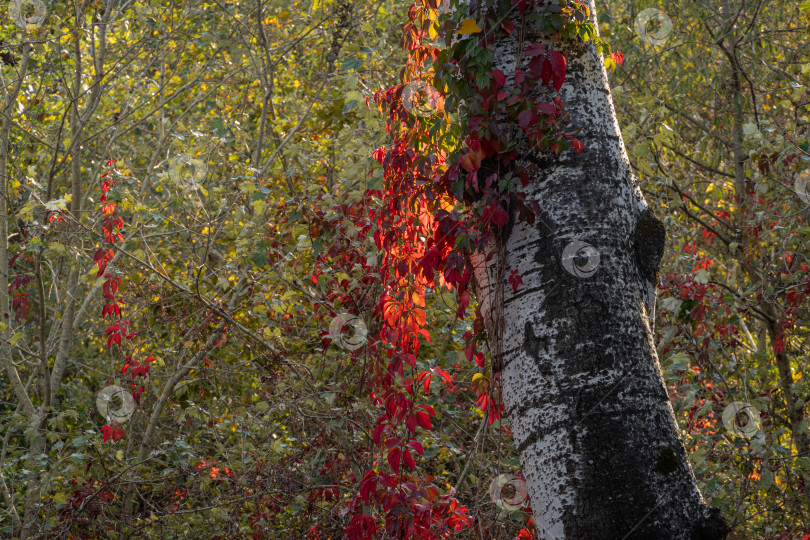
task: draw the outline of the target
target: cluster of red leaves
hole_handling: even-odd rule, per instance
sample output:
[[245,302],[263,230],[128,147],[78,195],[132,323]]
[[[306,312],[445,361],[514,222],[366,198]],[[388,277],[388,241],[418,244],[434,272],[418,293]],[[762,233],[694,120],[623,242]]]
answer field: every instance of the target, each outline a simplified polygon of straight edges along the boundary
[[[91,474],[89,477],[81,479],[74,477],[71,482],[74,487],[67,502],[59,511],[60,532],[72,535],[74,527],[81,527],[90,525],[100,517],[104,506],[110,504],[115,498],[113,493],[106,486],[95,480]],[[52,530],[51,534],[56,534],[57,530]]]
[[[366,504],[381,507],[386,516],[385,529],[388,537],[416,538],[449,538],[466,528],[469,522],[466,511],[453,496],[453,490],[443,496],[432,482],[433,478],[429,476],[423,479],[408,475],[391,475],[370,470],[366,472],[360,484],[359,496],[355,503],[361,501]],[[378,527],[372,516],[361,514],[354,514],[345,532],[349,539],[359,539],[374,538]]]
[[[378,530],[378,520],[384,520],[384,528],[393,535],[414,538],[434,538],[445,537],[466,521],[466,510],[448,495],[439,496],[437,487],[430,481],[415,475],[418,457],[424,454],[423,446],[416,438],[418,430],[430,430],[435,412],[428,404],[415,404],[413,384],[402,385],[402,376],[412,383],[416,380],[406,374],[404,366],[414,367],[420,340],[408,340],[413,348],[395,355],[390,347],[383,356],[377,342],[373,340],[362,349],[348,352],[353,358],[363,354],[369,359],[367,373],[363,374],[372,403],[381,409],[371,436],[380,463],[383,459],[393,474],[380,473],[370,469],[360,484],[358,494],[343,511],[350,518],[343,535],[351,539],[371,538]],[[424,298],[412,295],[400,304],[391,303],[382,309],[373,295],[357,293],[380,287],[380,275],[375,266],[369,265],[364,252],[357,247],[377,229],[379,211],[374,208],[381,195],[379,191],[368,190],[359,201],[352,204],[339,204],[331,209],[332,220],[316,209],[310,219],[310,235],[317,241],[327,230],[332,235],[323,252],[319,254],[310,281],[315,285],[328,278],[324,301],[317,305],[327,310],[329,321],[335,316],[338,308],[353,315],[373,314],[375,325],[382,323],[381,319],[402,320],[405,325],[425,325]],[[320,474],[333,476],[332,483],[348,482],[353,485],[357,480],[348,468],[329,459]],[[433,374],[452,386],[452,377],[444,369],[437,367],[422,374],[418,382],[429,391]],[[336,496],[337,490],[313,490],[309,498],[330,500]],[[343,268],[356,277],[355,284],[346,278],[336,278],[335,268]],[[323,346],[327,347],[333,338],[327,330],[322,335]],[[361,511],[362,506],[371,504],[378,511],[370,515]],[[373,449],[357,448],[359,453],[368,453]],[[426,329],[417,335],[429,339]]]
[[[339,267],[345,270],[346,277],[337,280],[330,275],[329,285],[326,289],[324,301],[313,304],[316,310],[323,308],[327,309],[330,320],[337,316],[335,305],[340,307],[341,311],[358,316],[373,310],[375,300],[372,295],[364,294],[360,295],[357,291],[370,291],[379,284],[379,277],[374,266],[368,264],[367,256],[359,246],[370,236],[375,225],[375,200],[380,196],[380,192],[375,190],[366,190],[360,200],[351,204],[337,204],[331,210],[332,218],[328,220],[325,212],[317,208],[310,209],[309,233],[314,242],[323,242],[322,237],[328,230],[332,235],[323,251],[317,255],[314,270],[310,276],[310,283],[318,284],[325,267]],[[330,331],[324,330],[320,335],[324,348],[331,343]],[[358,274],[357,283],[351,283],[348,275]],[[372,354],[376,354],[376,347],[372,342],[369,346]],[[362,351],[358,350],[351,353],[358,356]]]
[[[387,130],[393,138],[390,147],[377,149],[372,156],[382,167],[385,184],[381,193],[382,209],[376,213],[375,243],[383,254],[378,277],[383,290],[375,313],[380,319],[379,343],[385,357],[373,382],[372,401],[381,408],[371,435],[385,466],[366,472],[348,512],[353,515],[344,534],[352,540],[373,538],[383,516],[387,535],[414,538],[440,538],[457,533],[471,521],[452,493],[440,496],[429,475],[419,476],[419,458],[424,452],[418,435],[431,429],[434,410],[423,402],[431,393],[431,383],[437,381],[450,391],[456,389],[452,375],[439,366],[417,371],[421,340],[431,341],[426,310],[426,293],[440,286],[456,292],[458,318],[464,318],[471,299],[471,253],[491,250],[511,222],[533,223],[540,207],[521,192],[535,171],[517,166],[514,160],[527,144],[537,151],[556,155],[569,148],[581,153],[584,144],[562,128],[569,118],[559,97],[544,102],[533,97],[539,84],[559,91],[565,80],[567,61],[562,54],[539,43],[528,43],[513,75],[515,84],[507,84],[507,75],[500,69],[484,68],[464,52],[470,38],[481,51],[491,47],[499,33],[514,33],[515,23],[505,20],[493,5],[485,14],[480,35],[466,36],[447,50],[434,45],[442,36],[449,45],[457,29],[451,21],[439,26],[439,0],[418,0],[410,6],[403,41],[409,56],[401,83],[373,96],[380,113],[387,114]],[[414,113],[413,85],[430,87],[428,105],[439,119],[444,115],[445,98],[434,87],[446,88],[464,103],[465,115],[460,117],[462,145],[451,150],[442,146],[443,121],[436,122],[421,109]],[[486,358],[476,345],[486,338],[482,316],[477,311],[472,332],[465,333],[467,360],[485,371]],[[488,413],[490,424],[500,417],[500,405],[488,383],[476,388],[478,408]],[[566,5],[571,20],[586,20],[587,8],[577,1]],[[534,0],[517,0],[521,15],[534,6]],[[516,271],[507,278],[514,291],[523,283]],[[504,129],[504,118],[512,119],[510,129]],[[429,36],[438,28],[439,38]],[[364,505],[365,513],[356,513]]]
[[[33,276],[25,272],[19,272],[9,281],[8,292],[12,302],[12,307],[16,321],[20,322],[28,316],[31,305],[31,294],[23,289],[28,286]],[[18,234],[20,250],[10,254],[9,263],[9,269],[13,268],[23,254],[22,262],[31,263],[32,259],[31,254],[25,254],[24,247],[27,243],[28,237],[28,227],[22,227]],[[9,249],[13,245],[9,242]]]
[[[102,311],[102,317],[114,320],[105,330],[108,350],[112,351],[113,345],[117,345],[119,350],[123,350],[123,344],[134,339],[138,333],[131,331],[131,321],[121,319],[121,306],[124,302],[117,294],[123,279],[106,271],[114,255],[113,250],[103,245],[95,252],[94,261],[99,267],[97,277],[103,276],[105,280],[102,287],[102,292],[105,302]],[[115,184],[113,177],[116,161],[111,159],[106,162],[107,169],[102,173],[101,194],[99,201],[102,213],[102,231],[104,238],[103,242],[110,246],[125,239],[121,232],[125,222],[118,214],[118,205],[108,200],[109,191]],[[138,406],[145,388],[134,381],[139,376],[146,377],[150,371],[150,363],[156,361],[152,356],[148,357],[142,362],[133,361],[131,356],[125,356],[125,365],[120,373],[124,374],[130,367],[134,368],[130,371],[132,395]],[[125,432],[116,421],[113,426],[105,425],[100,429],[105,442],[112,438],[114,443],[125,436]]]
[[9,284],[9,292],[12,296],[12,308],[15,313],[15,318],[18,323],[26,317],[30,308],[30,301],[31,297],[30,293],[21,289],[29,284],[32,278],[31,274],[18,274]]
[[113,426],[106,425],[101,428],[102,437],[105,442],[112,438],[113,442],[117,442],[125,437],[125,433],[123,429],[118,426],[118,422],[117,420],[113,422]]
[[125,364],[121,371],[123,375],[129,370],[131,381],[131,393],[135,402],[140,405],[141,396],[145,389],[143,386],[139,386],[136,382],[136,377],[144,377],[144,378],[150,374],[151,367],[151,363],[157,360],[153,357],[148,355],[143,362],[133,361],[132,356],[126,356],[125,360]]
[[[104,237],[104,241],[111,245],[118,241],[123,241],[124,239],[120,231],[123,227],[124,223],[122,218],[117,213],[117,204],[108,201],[108,193],[115,183],[112,176],[116,161],[111,159],[106,162],[108,169],[102,173],[102,184],[101,186],[102,194],[99,200],[101,207],[103,216],[102,221],[102,230]],[[97,273],[97,277],[101,277],[104,273],[107,266],[114,256],[113,250],[109,248],[100,247],[97,251],[94,257],[94,262],[98,265],[99,269]]]
[[[660,298],[669,296],[683,301],[679,313],[667,315],[681,332],[689,332],[692,336],[704,340],[706,344],[717,343],[728,348],[734,348],[740,345],[738,326],[732,322],[734,318],[732,308],[712,283],[698,283],[691,274],[668,273],[662,277],[659,283]],[[708,360],[709,354],[708,349],[702,353],[702,358]]]
[[202,460],[195,465],[195,469],[201,474],[207,475],[210,479],[216,479],[224,477],[233,478],[234,476],[228,467],[216,467],[216,460],[208,461]]
[[777,330],[773,345],[774,352],[779,355],[785,351],[785,342],[788,333],[795,328],[798,322],[807,309],[807,299],[810,295],[810,275],[807,264],[794,264],[794,254],[785,254],[784,258],[787,269],[782,272],[787,279],[791,276],[791,267],[794,273],[803,275],[802,279],[791,286],[784,295],[783,309],[776,326]]
[[[383,511],[387,534],[418,538],[439,538],[459,531],[470,523],[465,509],[450,495],[439,496],[429,477],[419,478],[417,457],[424,454],[418,430],[431,430],[432,408],[420,402],[419,388],[429,396],[434,375],[451,389],[455,387],[451,375],[439,366],[416,373],[421,338],[429,342],[425,292],[440,286],[456,291],[458,316],[463,319],[470,301],[472,272],[469,262],[470,253],[490,248],[511,220],[532,223],[540,208],[517,189],[528,186],[531,170],[515,169],[516,136],[543,151],[558,154],[570,145],[576,151],[582,151],[582,143],[560,128],[567,119],[560,97],[550,101],[536,101],[531,95],[538,83],[559,90],[565,79],[566,61],[562,53],[531,42],[523,52],[528,65],[514,73],[514,89],[507,93],[506,74],[494,68],[483,78],[465,56],[437,48],[428,38],[427,25],[437,24],[438,0],[419,0],[410,7],[403,40],[410,57],[401,84],[373,96],[379,110],[388,114],[387,129],[394,139],[390,147],[377,149],[373,155],[383,168],[382,210],[378,212],[374,239],[383,256],[380,273],[383,290],[378,306],[382,326],[379,336],[388,359],[384,374],[371,396],[382,408],[371,436],[394,474],[368,470],[350,512],[363,503]],[[412,113],[413,105],[405,93],[410,83],[424,83],[444,72],[446,79],[462,80],[462,96],[471,113],[463,122],[464,144],[452,152],[445,151],[434,137],[434,124]],[[485,356],[476,346],[484,332],[482,318],[477,312],[473,331],[465,334],[467,359],[485,370]],[[352,539],[372,538],[378,523],[372,514],[354,514],[345,534]],[[488,384],[478,392],[478,406],[489,414],[490,424],[501,416]],[[489,28],[511,34],[515,24],[498,24],[494,11],[485,15]],[[514,118],[522,134],[504,131],[496,118]],[[474,38],[483,50],[495,42],[492,31]],[[515,271],[508,277],[514,291],[523,281]],[[430,102],[441,115],[444,100],[441,96]],[[456,30],[450,25],[443,30],[448,39]]]

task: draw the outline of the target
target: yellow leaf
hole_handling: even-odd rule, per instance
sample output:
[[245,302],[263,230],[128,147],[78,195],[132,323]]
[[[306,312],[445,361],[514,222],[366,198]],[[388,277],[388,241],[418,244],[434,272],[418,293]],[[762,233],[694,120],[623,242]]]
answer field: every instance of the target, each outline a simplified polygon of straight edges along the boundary
[[460,35],[479,33],[481,32],[481,28],[477,24],[475,20],[470,18],[462,21],[457,32]]
[[439,27],[438,23],[434,22],[429,23],[428,33],[429,39],[434,40],[438,37],[439,33],[438,34]]
[[12,346],[16,346],[19,341],[24,337],[24,333],[21,331],[16,333],[11,337],[10,342]]

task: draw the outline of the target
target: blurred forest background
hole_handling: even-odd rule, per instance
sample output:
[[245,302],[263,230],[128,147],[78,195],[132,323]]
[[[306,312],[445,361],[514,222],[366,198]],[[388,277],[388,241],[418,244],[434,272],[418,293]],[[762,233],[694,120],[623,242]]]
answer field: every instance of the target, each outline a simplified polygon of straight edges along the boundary
[[[2,93],[0,232],[8,238],[8,250],[0,249],[0,309],[10,305],[13,318],[0,322],[0,537],[41,538],[343,538],[363,473],[381,459],[370,437],[380,405],[370,397],[370,381],[380,362],[372,310],[380,293],[372,217],[383,175],[371,152],[389,142],[372,94],[398,83],[405,56],[399,43],[410,3],[398,0],[64,1],[13,0],[0,8]],[[625,144],[647,199],[667,226],[668,242],[659,284],[656,339],[661,367],[701,490],[727,516],[737,538],[797,539],[810,532],[810,434],[807,424],[810,358],[810,190],[809,4],[779,0],[611,0],[599,3],[599,31],[625,59],[609,73]],[[433,387],[429,403],[437,411],[417,465],[444,494],[452,487],[477,523],[462,534],[471,538],[512,538],[527,526],[528,510],[504,512],[487,493],[494,476],[520,470],[506,418],[490,425],[475,403],[481,371],[462,352],[469,321],[457,320],[454,293],[436,290],[425,307],[436,324],[419,362],[445,370],[453,385]],[[346,312],[363,320],[352,342],[335,343],[329,327]],[[647,30],[648,40],[637,29],[640,12],[651,7],[661,11]],[[108,386],[127,390],[109,404],[120,416],[102,416]],[[746,420],[733,419],[737,401]]]

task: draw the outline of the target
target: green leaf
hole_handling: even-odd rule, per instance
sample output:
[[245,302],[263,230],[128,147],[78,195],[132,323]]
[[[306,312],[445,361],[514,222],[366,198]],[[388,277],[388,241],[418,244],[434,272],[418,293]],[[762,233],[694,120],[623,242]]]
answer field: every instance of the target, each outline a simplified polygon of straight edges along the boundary
[[66,247],[62,244],[58,242],[48,242],[47,250],[60,256],[66,254]]

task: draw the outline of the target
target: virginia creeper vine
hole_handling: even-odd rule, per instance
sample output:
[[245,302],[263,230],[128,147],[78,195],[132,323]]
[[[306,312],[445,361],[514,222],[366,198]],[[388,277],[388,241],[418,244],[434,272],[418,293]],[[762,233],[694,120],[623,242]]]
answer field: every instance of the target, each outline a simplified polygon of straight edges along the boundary
[[[393,138],[390,147],[377,149],[373,156],[383,168],[382,209],[377,213],[374,239],[383,256],[379,271],[383,289],[376,311],[380,321],[379,339],[386,353],[385,370],[374,382],[372,401],[382,408],[371,436],[386,461],[366,472],[350,510],[354,513],[346,533],[352,539],[375,537],[377,516],[384,516],[387,535],[411,538],[445,538],[471,524],[467,512],[450,493],[441,497],[429,478],[419,476],[417,459],[423,452],[418,433],[430,429],[434,410],[423,402],[434,379],[453,386],[453,377],[438,365],[419,372],[417,364],[422,339],[430,341],[425,299],[437,286],[456,291],[458,318],[464,318],[471,301],[473,275],[470,254],[500,249],[502,236],[517,222],[533,223],[541,207],[522,193],[536,165],[520,166],[515,160],[529,151],[552,157],[570,149],[580,153],[584,147],[573,132],[563,130],[569,118],[560,97],[542,103],[530,97],[530,89],[541,83],[558,91],[565,80],[566,60],[561,51],[550,50],[540,43],[521,43],[513,74],[493,68],[492,44],[499,33],[522,35],[527,23],[568,39],[594,40],[601,53],[610,48],[597,37],[586,5],[576,0],[498,2],[470,12],[470,6],[456,1],[443,9],[438,0],[420,0],[410,6],[402,40],[408,56],[401,83],[373,97],[381,113],[388,113],[387,130]],[[478,405],[492,424],[501,414],[496,385],[489,383],[499,370],[493,364],[487,373],[485,355],[478,347],[488,339],[478,311],[471,332],[464,333],[466,358],[482,371],[473,380]],[[504,280],[517,290],[523,279],[514,271]],[[614,65],[622,62],[620,52],[609,56]],[[489,351],[495,365],[500,355]]]

